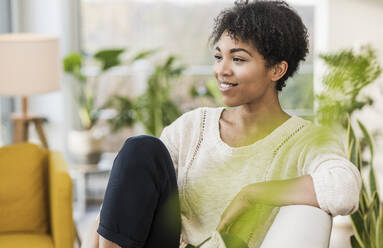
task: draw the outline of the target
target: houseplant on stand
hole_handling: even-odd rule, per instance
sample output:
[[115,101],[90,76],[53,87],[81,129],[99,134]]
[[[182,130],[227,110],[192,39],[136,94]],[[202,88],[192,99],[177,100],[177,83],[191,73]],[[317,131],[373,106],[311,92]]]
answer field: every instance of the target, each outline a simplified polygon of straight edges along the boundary
[[171,84],[173,80],[179,78],[182,74],[186,66],[176,64],[177,57],[171,55],[166,58],[164,62],[160,62],[156,64],[153,72],[148,78],[145,91],[135,99],[120,95],[115,95],[109,98],[104,107],[106,109],[113,109],[116,114],[111,118],[108,121],[111,127],[112,132],[116,132],[125,127],[129,127],[136,123],[142,124],[147,134],[158,136],[161,134],[163,128],[171,123],[181,115],[181,112],[176,104],[171,98]]
[[177,57],[171,55],[166,58],[165,62],[156,64],[154,71],[148,80],[148,84],[145,92],[137,99],[136,108],[137,117],[139,121],[150,135],[159,136],[161,133],[163,128],[171,123],[181,115],[181,112],[176,104],[172,100],[170,95],[171,85],[172,81],[180,77],[185,69],[185,65],[177,65]]
[[83,71],[85,60],[84,55],[79,53],[72,53],[66,56],[63,61],[64,71],[74,77],[75,79],[72,86],[73,94],[77,110],[80,123],[80,129],[70,131],[68,138],[69,150],[72,156],[72,158],[76,163],[91,164],[96,164],[99,162],[102,152],[101,147],[103,139],[103,134],[98,131],[95,127],[100,115],[101,108],[96,105],[98,85],[98,77],[109,69],[113,67],[121,64],[119,57],[124,51],[124,49],[111,49],[107,50],[102,50],[96,53],[93,57],[95,60],[100,62],[100,67],[93,78],[90,78],[84,75]]

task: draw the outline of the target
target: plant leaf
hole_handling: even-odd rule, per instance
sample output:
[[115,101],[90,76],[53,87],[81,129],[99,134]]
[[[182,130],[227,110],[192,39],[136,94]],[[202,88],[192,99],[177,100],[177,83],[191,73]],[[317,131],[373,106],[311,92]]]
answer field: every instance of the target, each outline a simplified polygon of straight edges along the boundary
[[362,214],[359,209],[358,211],[357,211],[353,214],[349,217],[351,217],[351,220],[354,231],[355,238],[360,242],[358,243],[362,243],[362,235],[365,231],[363,217],[362,218]]
[[364,246],[361,246],[357,240],[356,241],[355,235],[353,235],[350,237],[351,247],[354,248],[361,248]]
[[370,166],[369,177],[369,187],[370,193],[377,192],[378,192],[377,181],[375,172],[373,164],[371,162]]
[[157,49],[152,49],[148,50],[144,50],[136,54],[134,58],[133,57],[132,62],[134,62],[134,61],[146,58],[152,55],[158,51]]
[[126,50],[124,49],[108,49],[104,50],[101,50],[94,54],[94,58],[98,60],[102,63],[102,70],[105,71],[114,66],[120,65],[121,63],[119,56]]
[[357,120],[357,122],[363,134],[366,139],[370,149],[371,161],[374,156],[374,152],[375,148],[374,147],[374,143],[373,139],[371,135],[368,131],[364,125],[361,121]]
[[382,230],[383,226],[383,220],[382,209],[380,206],[379,211],[379,215],[377,219],[377,222],[375,236],[376,237],[375,242],[376,247],[383,247],[383,234]]

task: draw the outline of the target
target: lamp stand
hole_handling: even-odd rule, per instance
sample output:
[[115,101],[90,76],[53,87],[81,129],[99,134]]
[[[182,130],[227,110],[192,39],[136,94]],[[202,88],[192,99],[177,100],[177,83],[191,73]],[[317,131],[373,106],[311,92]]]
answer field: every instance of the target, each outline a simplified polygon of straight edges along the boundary
[[48,149],[48,145],[42,126],[43,121],[45,120],[43,117],[37,116],[28,115],[28,108],[27,110],[28,104],[27,97],[23,97],[23,111],[22,115],[18,115],[14,114],[11,117],[12,120],[14,124],[13,137],[13,143],[27,142],[29,138],[29,131],[28,133],[29,125],[30,123],[34,124],[38,135],[43,147],[47,149]]

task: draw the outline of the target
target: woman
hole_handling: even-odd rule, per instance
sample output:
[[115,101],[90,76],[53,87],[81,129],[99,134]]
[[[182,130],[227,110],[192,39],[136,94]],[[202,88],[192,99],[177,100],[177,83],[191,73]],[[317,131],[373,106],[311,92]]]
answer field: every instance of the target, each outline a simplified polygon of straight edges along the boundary
[[232,108],[199,108],[183,115],[163,130],[160,140],[149,136],[140,136],[128,139],[115,160],[105,196],[97,231],[100,236],[94,235],[94,247],[184,247],[188,244],[197,245],[205,242],[202,247],[230,247],[224,233],[230,233],[250,246],[259,248],[281,205],[308,205],[320,208],[333,216],[351,214],[357,210],[361,185],[360,174],[354,165],[345,158],[342,143],[330,132],[324,132],[310,122],[296,116],[291,116],[282,110],[278,98],[278,93],[285,85],[285,81],[295,73],[300,61],[304,60],[308,50],[307,31],[299,16],[286,3],[278,1],[259,1],[250,3],[238,3],[232,8],[222,11],[216,19],[211,39],[215,52],[214,74],[226,105]]

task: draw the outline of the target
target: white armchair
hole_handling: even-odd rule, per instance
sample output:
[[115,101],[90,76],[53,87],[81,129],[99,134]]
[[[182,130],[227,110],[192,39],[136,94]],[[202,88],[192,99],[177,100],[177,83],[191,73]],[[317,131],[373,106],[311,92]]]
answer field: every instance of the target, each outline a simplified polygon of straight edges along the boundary
[[329,248],[330,237],[332,228],[332,217],[321,209],[315,207],[304,205],[292,205],[281,207],[260,248],[273,248],[277,247],[292,248]]

